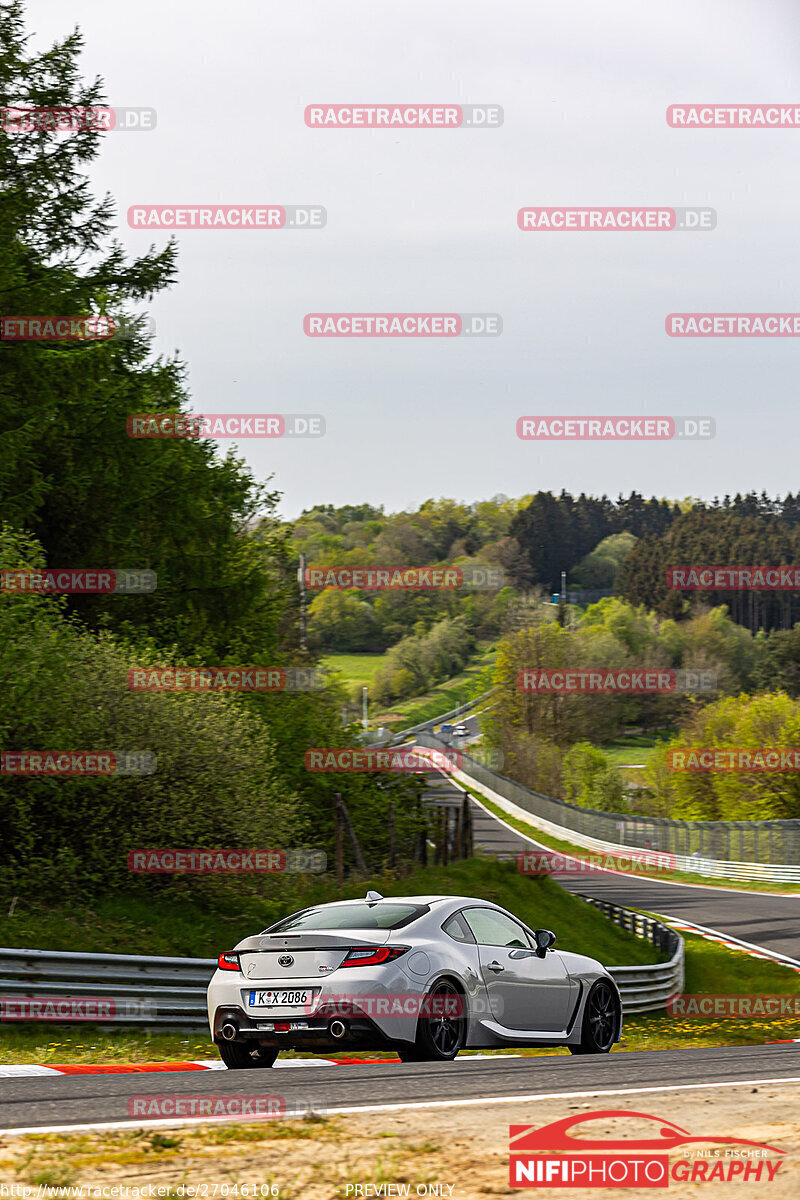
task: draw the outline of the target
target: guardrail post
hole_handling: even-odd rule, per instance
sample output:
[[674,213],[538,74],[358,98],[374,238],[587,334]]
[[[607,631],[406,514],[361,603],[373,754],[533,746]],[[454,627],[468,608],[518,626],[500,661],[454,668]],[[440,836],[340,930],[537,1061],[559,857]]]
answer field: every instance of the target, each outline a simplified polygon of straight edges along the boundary
[[341,793],[335,793],[334,814],[335,856],[335,865],[337,885],[342,886],[344,882],[343,832],[340,805],[342,801]]
[[468,792],[464,791],[462,796],[461,815],[461,857],[466,858],[471,856],[470,838],[471,830],[470,831],[471,817]]

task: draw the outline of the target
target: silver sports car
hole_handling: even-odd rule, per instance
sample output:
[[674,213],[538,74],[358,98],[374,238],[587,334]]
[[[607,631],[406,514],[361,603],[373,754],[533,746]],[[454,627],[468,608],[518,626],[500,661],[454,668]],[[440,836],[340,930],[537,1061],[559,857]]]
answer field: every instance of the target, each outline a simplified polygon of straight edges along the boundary
[[555,934],[545,929],[532,930],[504,909],[481,899],[449,896],[384,897],[371,890],[364,899],[326,904],[297,912],[221,955],[207,991],[211,1034],[228,1068],[271,1067],[281,1049],[327,1052],[334,1050],[395,1050],[403,1061],[452,1060],[461,1049],[565,1045],[575,1054],[608,1052],[621,1035],[621,1004],[617,985],[602,965],[591,957],[554,950]]

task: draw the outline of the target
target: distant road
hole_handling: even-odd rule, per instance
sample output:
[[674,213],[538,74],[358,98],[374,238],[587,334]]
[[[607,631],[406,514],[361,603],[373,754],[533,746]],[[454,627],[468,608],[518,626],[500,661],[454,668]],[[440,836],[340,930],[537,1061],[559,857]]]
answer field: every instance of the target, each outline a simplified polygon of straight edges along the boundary
[[[641,909],[699,925],[791,958],[800,966],[800,896],[674,883],[598,870],[581,876],[555,876],[558,882],[567,890],[631,908]],[[536,847],[546,850],[550,848],[509,828],[473,799],[472,806],[476,848],[505,859],[515,858],[519,852]],[[438,773],[430,778],[439,780],[437,791],[451,790],[461,794],[461,789]]]

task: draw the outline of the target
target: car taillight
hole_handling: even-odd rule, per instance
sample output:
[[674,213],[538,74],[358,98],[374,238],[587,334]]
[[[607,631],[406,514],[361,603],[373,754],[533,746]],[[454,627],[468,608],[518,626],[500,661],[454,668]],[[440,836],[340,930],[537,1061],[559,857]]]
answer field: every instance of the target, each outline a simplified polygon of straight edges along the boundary
[[240,963],[238,953],[231,952],[227,953],[220,953],[218,957],[218,968],[222,970],[240,971]]
[[350,967],[381,964],[395,959],[408,951],[411,947],[405,946],[391,948],[383,947],[360,947],[349,950],[340,967]]

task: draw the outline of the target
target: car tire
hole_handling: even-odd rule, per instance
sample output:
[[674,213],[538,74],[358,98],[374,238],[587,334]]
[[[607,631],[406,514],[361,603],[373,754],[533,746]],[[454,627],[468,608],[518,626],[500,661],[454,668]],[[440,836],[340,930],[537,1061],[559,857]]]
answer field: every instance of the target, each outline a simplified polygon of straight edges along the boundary
[[278,1055],[278,1049],[260,1047],[257,1043],[220,1041],[217,1045],[222,1060],[228,1069],[247,1069],[263,1067],[272,1067]]
[[406,1045],[398,1048],[397,1052],[402,1062],[441,1061],[452,1061],[464,1046],[466,1038],[466,1018],[464,1014],[464,1000],[456,986],[445,979],[435,984],[422,1003],[435,1009],[437,1001],[445,1005],[449,1001],[454,1001],[462,1011],[460,1016],[419,1015],[416,1040],[412,1046]]
[[416,1045],[405,1045],[396,1047],[396,1051],[402,1063],[423,1061]]
[[609,1053],[617,1037],[620,1025],[620,1002],[612,985],[601,979],[592,988],[587,998],[583,1019],[580,1044],[567,1046],[572,1054],[590,1054]]

